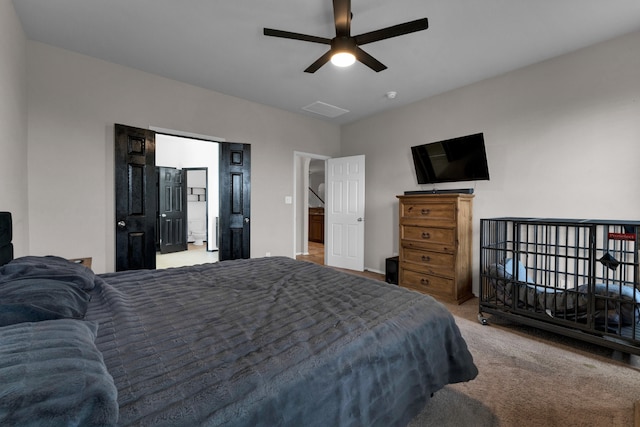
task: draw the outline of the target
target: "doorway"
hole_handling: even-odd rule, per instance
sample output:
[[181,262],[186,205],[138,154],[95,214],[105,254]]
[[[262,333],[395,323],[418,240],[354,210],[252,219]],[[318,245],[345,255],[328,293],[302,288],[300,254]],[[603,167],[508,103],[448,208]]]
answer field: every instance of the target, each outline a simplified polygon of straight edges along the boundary
[[[324,265],[345,268],[361,272],[364,268],[364,220],[365,160],[363,155],[337,158],[299,152],[294,152],[294,258],[320,263],[320,259]],[[317,250],[316,243],[309,240],[311,219],[310,214],[311,173],[313,160],[318,165],[322,165],[324,177],[322,183],[325,190],[323,215],[324,227],[324,241],[321,249],[323,253],[311,257],[311,250]]]
[[[320,184],[324,184],[326,175],[325,166],[326,161],[329,157],[310,153],[294,152],[294,251],[294,258],[302,259],[324,265],[324,236],[321,242],[317,242],[317,231],[310,236],[310,225],[312,220],[322,221],[322,231],[324,235],[324,212],[325,205],[324,188],[321,189]],[[309,213],[320,212],[319,206],[322,208],[322,216]],[[315,215],[315,219],[310,217]]]
[[156,137],[156,168],[173,168],[183,172],[185,179],[183,190],[185,194],[185,244],[182,250],[169,253],[156,252],[156,268],[164,268],[191,265],[207,262],[214,262],[218,260],[218,233],[217,224],[219,216],[218,191],[218,169],[219,146],[218,142],[176,136],[158,133]]
[[302,238],[306,239],[307,247],[303,254],[297,256],[297,259],[305,260],[319,264],[324,265],[325,253],[324,249],[325,227],[325,160],[312,158],[309,162],[308,170],[307,197],[307,211],[306,213],[308,226],[304,228],[307,232],[307,236]]
[[[169,134],[156,128],[144,129],[115,123],[114,128],[115,219],[114,223],[116,248],[115,271],[156,268],[156,252],[158,212],[158,181],[156,177],[156,134]],[[211,147],[211,141],[218,142],[218,174],[209,174],[209,179],[218,180],[219,185],[210,187],[218,190],[218,213],[219,219],[217,229],[219,234],[218,247],[219,261],[250,257],[251,169],[251,144],[223,142],[213,138],[202,141]],[[194,134],[183,134],[179,132],[179,137],[202,139]]]

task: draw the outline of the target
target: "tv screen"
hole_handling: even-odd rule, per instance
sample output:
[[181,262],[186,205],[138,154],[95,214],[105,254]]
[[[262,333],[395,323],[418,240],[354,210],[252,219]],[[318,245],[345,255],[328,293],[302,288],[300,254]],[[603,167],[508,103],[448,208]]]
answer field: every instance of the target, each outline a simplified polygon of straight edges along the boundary
[[483,133],[470,135],[411,147],[418,184],[427,184],[447,182],[482,180],[489,180],[489,175],[485,149]]

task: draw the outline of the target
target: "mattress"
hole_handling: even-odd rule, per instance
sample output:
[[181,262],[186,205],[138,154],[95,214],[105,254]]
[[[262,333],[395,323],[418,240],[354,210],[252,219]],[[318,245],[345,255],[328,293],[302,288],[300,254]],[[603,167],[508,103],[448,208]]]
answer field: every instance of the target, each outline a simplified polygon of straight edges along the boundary
[[432,394],[447,384],[472,380],[478,372],[454,319],[445,307],[432,298],[390,284],[283,257],[229,261],[163,270],[122,272],[99,275],[92,293],[85,320],[99,325],[95,342],[118,391],[119,425],[302,426],[403,426],[422,409]]

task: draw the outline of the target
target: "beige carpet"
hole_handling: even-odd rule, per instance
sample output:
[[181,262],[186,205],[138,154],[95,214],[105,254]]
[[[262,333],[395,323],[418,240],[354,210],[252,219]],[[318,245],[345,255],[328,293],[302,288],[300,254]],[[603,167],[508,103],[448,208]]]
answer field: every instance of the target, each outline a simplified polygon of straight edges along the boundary
[[636,365],[638,356],[617,356],[623,362],[615,360],[615,352],[600,347],[496,319],[486,326],[473,319],[477,316],[477,300],[460,307],[449,306],[465,339],[479,369],[479,376],[471,382],[451,385],[436,393],[419,416],[410,423],[410,427],[435,426],[622,426],[634,426],[634,402],[640,401],[640,369]]

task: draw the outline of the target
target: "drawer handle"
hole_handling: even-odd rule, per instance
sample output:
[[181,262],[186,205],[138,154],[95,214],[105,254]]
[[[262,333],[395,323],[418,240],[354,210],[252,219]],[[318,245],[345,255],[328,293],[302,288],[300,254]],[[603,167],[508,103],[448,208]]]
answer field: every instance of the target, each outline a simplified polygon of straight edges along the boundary
[[422,259],[422,261],[425,262],[430,262],[431,259],[430,256],[424,256],[423,254]]
[[423,232],[422,234],[422,238],[425,239],[430,239],[430,233],[426,232]]
[[428,279],[422,278],[420,282],[421,282],[421,284],[426,286],[429,285],[429,281]]
[[422,215],[429,215],[430,213],[430,209],[422,209],[421,212]]

